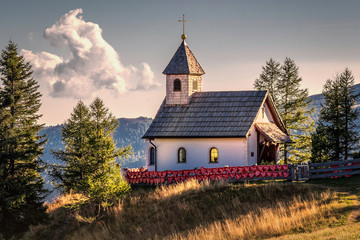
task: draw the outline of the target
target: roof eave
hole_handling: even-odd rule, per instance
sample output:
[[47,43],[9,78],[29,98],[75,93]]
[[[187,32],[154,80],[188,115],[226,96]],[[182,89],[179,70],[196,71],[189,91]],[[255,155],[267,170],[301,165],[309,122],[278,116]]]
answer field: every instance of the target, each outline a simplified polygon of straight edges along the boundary
[[246,138],[246,136],[234,135],[232,136],[143,136],[142,139],[172,139],[179,138],[183,139],[188,138]]
[[163,71],[162,74],[167,75],[180,75],[184,74],[189,75],[196,75],[200,76],[206,73],[204,72],[199,73],[191,72],[169,72]]

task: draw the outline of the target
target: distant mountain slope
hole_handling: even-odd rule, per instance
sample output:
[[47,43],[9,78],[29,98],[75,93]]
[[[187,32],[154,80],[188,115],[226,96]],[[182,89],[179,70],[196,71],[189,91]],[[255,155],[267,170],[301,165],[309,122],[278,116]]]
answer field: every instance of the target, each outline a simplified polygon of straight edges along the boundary
[[[145,147],[144,140],[140,137],[142,137],[149,126],[152,120],[152,118],[140,117],[138,118],[119,118],[119,126],[114,134],[114,138],[117,142],[117,147],[121,148],[119,147],[130,145],[132,146],[134,154],[128,159],[121,163],[123,167],[133,168],[137,168],[141,167],[145,165]],[[60,162],[52,157],[51,150],[55,150],[62,149],[64,146],[61,140],[61,130],[63,125],[50,126],[45,126],[40,132],[41,135],[47,135],[48,141],[45,147],[44,152],[42,157],[43,161],[51,164],[54,163],[58,163]],[[47,173],[45,173],[46,185],[47,189],[52,189]],[[49,200],[58,194],[55,192],[47,198]]]
[[[117,142],[117,147],[132,145],[134,152],[130,159],[129,159],[122,164],[123,167],[134,167],[143,166],[145,159],[145,149],[144,140],[141,138],[150,124],[152,120],[151,118],[140,117],[138,118],[119,118],[119,126],[114,134],[114,138]],[[41,135],[47,135],[48,141],[45,147],[44,152],[42,159],[48,163],[54,163],[58,161],[52,157],[51,150],[55,150],[62,149],[64,146],[61,140],[61,130],[63,125],[50,126],[45,126],[40,132]]]

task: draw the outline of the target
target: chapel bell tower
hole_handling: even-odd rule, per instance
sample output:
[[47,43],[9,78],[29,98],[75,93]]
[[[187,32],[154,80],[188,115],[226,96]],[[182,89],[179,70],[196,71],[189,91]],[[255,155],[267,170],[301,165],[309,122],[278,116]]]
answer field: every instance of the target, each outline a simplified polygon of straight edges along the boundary
[[183,105],[188,105],[190,101],[191,95],[196,92],[202,92],[202,80],[201,76],[205,73],[186,43],[185,41],[186,37],[184,33],[184,23],[186,22],[183,14],[183,20],[178,20],[183,23],[183,33],[181,37],[182,42],[167,66],[163,72],[166,76],[166,106]]

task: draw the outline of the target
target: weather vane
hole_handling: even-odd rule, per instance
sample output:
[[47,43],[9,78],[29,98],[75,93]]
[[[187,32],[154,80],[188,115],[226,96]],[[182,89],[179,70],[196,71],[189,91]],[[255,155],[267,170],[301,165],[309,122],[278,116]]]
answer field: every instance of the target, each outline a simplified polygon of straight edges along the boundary
[[185,16],[183,13],[183,19],[182,20],[178,20],[178,21],[183,23],[183,33],[181,37],[181,39],[185,40],[186,39],[185,30],[185,22],[190,22],[187,20],[185,20]]

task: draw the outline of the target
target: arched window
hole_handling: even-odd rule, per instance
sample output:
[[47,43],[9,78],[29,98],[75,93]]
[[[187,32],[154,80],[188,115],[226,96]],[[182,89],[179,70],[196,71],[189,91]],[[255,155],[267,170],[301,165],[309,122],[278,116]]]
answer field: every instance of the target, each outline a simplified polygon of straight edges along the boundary
[[183,148],[179,148],[178,153],[178,163],[186,163],[186,150]]
[[197,80],[195,79],[193,79],[193,91],[197,91],[198,87]]
[[181,81],[179,79],[175,79],[174,82],[174,91],[181,91]]
[[218,163],[218,152],[217,148],[214,147],[210,149],[210,163]]
[[154,165],[155,161],[155,149],[154,147],[150,147],[149,152],[149,165]]

